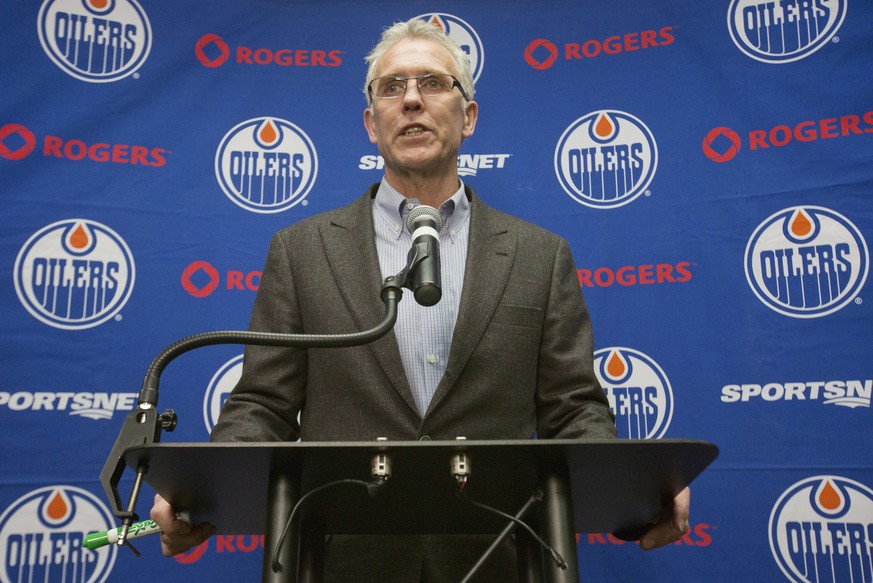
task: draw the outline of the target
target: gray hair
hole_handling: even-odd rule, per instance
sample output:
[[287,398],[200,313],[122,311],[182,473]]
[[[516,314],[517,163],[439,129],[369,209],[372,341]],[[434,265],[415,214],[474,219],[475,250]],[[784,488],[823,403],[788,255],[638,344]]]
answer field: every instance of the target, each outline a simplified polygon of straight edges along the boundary
[[369,66],[363,89],[369,104],[368,86],[375,77],[375,73],[380,59],[386,52],[400,41],[408,39],[421,39],[431,41],[445,48],[451,55],[455,63],[458,74],[458,79],[468,99],[473,100],[475,91],[473,78],[467,56],[455,41],[436,26],[420,19],[416,18],[403,22],[398,22],[383,31],[380,41],[365,58]]

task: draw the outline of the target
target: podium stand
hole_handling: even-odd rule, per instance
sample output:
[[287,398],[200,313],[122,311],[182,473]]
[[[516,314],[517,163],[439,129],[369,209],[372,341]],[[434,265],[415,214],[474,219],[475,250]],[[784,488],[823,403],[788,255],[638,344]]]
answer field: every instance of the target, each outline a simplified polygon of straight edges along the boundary
[[[264,534],[263,582],[320,582],[325,534],[498,534],[509,522],[458,498],[457,483],[449,468],[453,457],[462,452],[470,470],[464,491],[472,499],[514,516],[539,488],[543,493],[539,516],[540,536],[566,560],[568,568],[561,571],[547,555],[541,565],[520,565],[528,580],[567,583],[578,583],[575,533],[638,531],[719,455],[715,445],[698,440],[518,440],[514,441],[342,442],[172,444],[164,443],[126,449],[124,460],[131,469],[146,468],[145,481],[176,508],[190,511],[194,522],[207,521],[215,525],[219,534]],[[392,475],[372,498],[361,486],[341,485],[318,492],[304,504],[299,527],[291,527],[280,552],[281,572],[271,571],[272,555],[292,508],[303,494],[329,482],[345,479],[370,480],[371,461],[376,454],[389,457]]]

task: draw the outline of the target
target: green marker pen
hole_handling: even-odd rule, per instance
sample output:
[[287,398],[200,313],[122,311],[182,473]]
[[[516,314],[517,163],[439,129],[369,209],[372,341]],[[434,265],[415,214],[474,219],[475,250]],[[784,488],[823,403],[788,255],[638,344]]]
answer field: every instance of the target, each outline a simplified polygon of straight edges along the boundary
[[[83,547],[94,550],[117,542],[122,528],[118,528],[103,532],[99,532],[88,534],[83,541]],[[162,532],[159,526],[152,519],[131,524],[127,536],[127,540]]]
[[[83,541],[83,547],[93,550],[108,545],[117,543],[121,532],[122,528],[118,528],[103,532],[99,532],[88,534]],[[146,521],[137,522],[130,525],[126,539],[128,540],[162,532],[161,528],[152,520],[144,520]],[[191,522],[187,512],[182,512],[175,515],[179,518]]]

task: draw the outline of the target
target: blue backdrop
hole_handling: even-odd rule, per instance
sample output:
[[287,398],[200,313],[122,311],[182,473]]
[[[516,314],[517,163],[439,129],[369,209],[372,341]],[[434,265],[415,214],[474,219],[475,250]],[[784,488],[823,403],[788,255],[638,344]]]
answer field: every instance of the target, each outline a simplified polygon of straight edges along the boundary
[[[595,327],[597,370],[616,412],[622,437],[700,439],[718,443],[722,455],[693,485],[692,531],[673,547],[646,554],[605,534],[582,534],[578,547],[582,579],[660,581],[873,581],[873,458],[870,454],[873,335],[868,243],[873,237],[873,8],[869,0],[787,0],[504,2],[382,2],[75,0],[4,3],[0,63],[0,183],[5,217],[0,242],[0,441],[0,581],[251,580],[260,572],[260,540],[249,533],[218,537],[178,559],[162,559],[155,539],[141,541],[142,559],[111,547],[95,552],[79,549],[83,533],[115,524],[96,478],[151,359],[174,340],[203,330],[245,328],[270,234],[304,217],[348,203],[381,178],[381,161],[362,128],[364,56],[389,24],[418,15],[439,25],[466,49],[475,72],[481,113],[476,133],[461,149],[459,173],[489,204],[557,232],[570,241]],[[180,425],[165,441],[204,441],[239,370],[239,346],[197,350],[172,364],[163,377],[161,406],[178,410]],[[151,498],[144,493],[138,510],[145,515]]]

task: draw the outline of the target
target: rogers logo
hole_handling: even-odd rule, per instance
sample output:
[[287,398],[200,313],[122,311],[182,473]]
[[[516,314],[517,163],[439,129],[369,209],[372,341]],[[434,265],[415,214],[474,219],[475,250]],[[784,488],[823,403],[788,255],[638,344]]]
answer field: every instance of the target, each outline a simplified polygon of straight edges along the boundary
[[184,553],[179,554],[172,556],[179,564],[192,564],[200,560],[208,548],[209,544],[209,540],[206,541]]
[[[535,69],[542,70],[550,68],[558,59],[558,50],[555,44],[545,39],[538,39],[531,42],[525,50],[524,56],[526,63]],[[541,54],[545,51],[547,54],[543,60],[539,60],[535,55],[537,52]]]
[[[709,547],[712,543],[712,535],[710,531],[718,528],[713,525],[705,523],[700,523],[692,525],[688,532],[672,544],[676,546],[701,547]],[[627,542],[618,538],[612,534],[587,534],[587,541],[589,545],[603,545],[608,544],[617,545],[621,545]]]
[[[265,48],[252,48],[244,46],[237,46],[233,52],[235,63],[243,65],[274,65],[286,67],[294,66],[299,67],[339,67],[342,63],[342,50],[320,50],[283,48],[276,50]],[[231,58],[231,51],[229,45],[217,34],[209,33],[202,36],[195,44],[195,56],[202,65],[209,68],[216,68],[225,64]]]
[[696,264],[685,261],[674,264],[666,263],[623,266],[617,269],[606,267],[601,267],[594,269],[577,269],[577,275],[581,287],[610,287],[614,285],[627,286],[646,285],[670,283],[685,283],[692,279],[691,267]]
[[[47,135],[42,138],[41,154],[45,157],[57,158],[76,161],[87,159],[94,162],[137,165],[155,167],[161,167],[166,164],[168,151],[163,148],[155,147],[151,148],[139,145],[98,142],[89,144],[79,139],[65,139],[57,136]],[[11,123],[0,127],[0,157],[16,161],[24,159],[34,151],[37,141],[36,136],[26,127],[19,124]]]
[[703,144],[703,151],[705,155],[713,161],[721,163],[729,161],[733,159],[739,151],[741,146],[741,140],[738,134],[729,128],[725,127],[718,127],[710,131],[704,139]]
[[208,297],[217,290],[223,279],[227,290],[239,290],[258,291],[262,271],[252,271],[246,272],[235,270],[228,270],[223,277],[213,265],[206,261],[199,260],[191,262],[183,271],[181,277],[181,285],[192,296],[198,298]]
[[[250,553],[263,549],[264,543],[264,539],[263,535],[217,535],[213,537],[215,544],[215,553]],[[207,540],[185,553],[180,554],[173,557],[179,564],[192,564],[202,559],[206,554],[209,549],[211,538]]]
[[[215,34],[206,34],[199,39],[195,45],[195,55],[199,62],[203,65],[210,68],[215,68],[224,64],[228,59],[230,55],[230,49],[226,42],[219,36]],[[210,57],[207,53],[215,54],[217,50],[217,55]]]
[[[873,110],[860,115],[852,114],[816,120],[804,120],[793,125],[779,124],[769,128],[748,130],[746,137],[746,144],[749,151],[754,152],[787,146],[793,142],[808,143],[826,139],[843,138],[850,136],[873,133]],[[702,142],[703,154],[715,162],[729,162],[740,152],[742,140],[739,133],[728,127],[718,127],[709,131]]]
[[[598,39],[590,39],[579,42],[569,42],[563,44],[563,60],[568,61],[597,58],[602,55],[611,55],[671,45],[675,42],[672,26],[666,26],[656,30],[646,30],[642,31],[610,36],[602,40]],[[549,40],[540,38],[533,41],[526,47],[524,55],[525,62],[534,69],[541,70],[548,69],[556,63],[559,57],[558,46]]]
[[20,160],[26,157],[34,150],[36,142],[34,134],[27,127],[17,124],[6,124],[0,130],[0,157],[12,160]]

